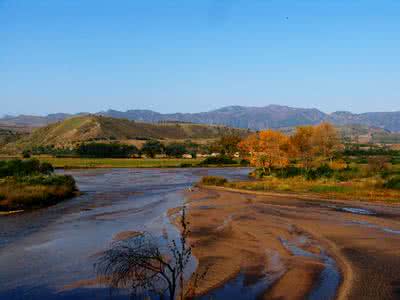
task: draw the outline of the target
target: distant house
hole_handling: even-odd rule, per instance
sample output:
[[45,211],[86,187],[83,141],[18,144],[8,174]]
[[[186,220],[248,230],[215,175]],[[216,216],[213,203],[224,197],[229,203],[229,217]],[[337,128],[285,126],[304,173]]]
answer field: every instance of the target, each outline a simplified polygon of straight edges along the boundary
[[214,157],[218,156],[221,154],[219,153],[211,153],[211,156]]
[[362,144],[366,144],[371,142],[372,138],[372,134],[370,133],[363,135],[359,135],[357,139],[358,140],[357,142]]
[[183,153],[182,158],[188,159],[192,159],[193,158],[191,154],[184,154]]

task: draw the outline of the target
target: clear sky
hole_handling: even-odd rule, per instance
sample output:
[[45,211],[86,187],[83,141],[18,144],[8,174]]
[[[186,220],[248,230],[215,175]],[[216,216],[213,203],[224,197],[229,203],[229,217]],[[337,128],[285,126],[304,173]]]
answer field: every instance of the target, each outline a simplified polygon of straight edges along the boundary
[[315,107],[324,111],[347,110],[355,112],[400,110],[400,0],[376,0],[268,0],[260,1],[242,0],[184,0],[180,1],[126,0],[0,0],[0,114],[44,114],[58,112],[94,112],[111,108],[120,110],[133,109],[151,109],[162,112],[192,112],[205,111],[228,105],[261,106],[277,104],[299,107]]

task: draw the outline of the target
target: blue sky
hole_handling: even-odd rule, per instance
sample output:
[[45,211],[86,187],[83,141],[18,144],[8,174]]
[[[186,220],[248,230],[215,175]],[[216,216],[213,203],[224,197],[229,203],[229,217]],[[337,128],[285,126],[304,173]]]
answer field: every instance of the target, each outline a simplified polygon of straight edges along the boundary
[[43,114],[61,112],[99,111],[109,109],[151,109],[162,112],[192,112],[205,111],[228,105],[260,106],[278,104],[300,107],[315,107],[326,112],[345,110],[356,112],[400,110],[400,1],[376,0],[292,0],[239,1],[233,0],[170,1],[98,0],[0,0],[0,114]]

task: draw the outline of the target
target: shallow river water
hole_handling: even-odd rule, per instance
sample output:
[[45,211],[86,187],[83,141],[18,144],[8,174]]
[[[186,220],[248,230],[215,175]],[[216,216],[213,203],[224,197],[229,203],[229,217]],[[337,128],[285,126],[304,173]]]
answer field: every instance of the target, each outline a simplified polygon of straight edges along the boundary
[[[81,280],[91,279],[95,277],[94,266],[96,255],[108,247],[116,234],[125,231],[146,231],[157,237],[168,234],[169,239],[178,237],[178,231],[170,223],[166,213],[171,208],[176,207],[183,203],[184,197],[182,191],[190,187],[203,175],[220,175],[233,180],[246,180],[249,168],[211,169],[102,169],[72,170],[65,172],[74,175],[82,195],[48,208],[0,218],[0,299],[110,299],[109,292],[107,288],[84,288],[66,289],[65,287]],[[112,299],[127,299],[126,295],[114,295]]]

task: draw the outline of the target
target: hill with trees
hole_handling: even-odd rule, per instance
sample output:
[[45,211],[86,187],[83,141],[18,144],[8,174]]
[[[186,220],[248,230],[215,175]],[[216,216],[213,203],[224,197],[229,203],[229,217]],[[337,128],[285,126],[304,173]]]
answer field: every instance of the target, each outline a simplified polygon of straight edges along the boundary
[[248,130],[229,128],[224,126],[169,122],[154,124],[132,121],[95,115],[82,116],[74,117],[36,129],[28,136],[20,139],[14,143],[5,146],[9,148],[14,147],[21,150],[31,147],[43,146],[64,147],[75,146],[81,142],[104,141],[137,140],[162,139],[214,139],[218,138],[222,135],[230,133],[243,136],[247,134]]

